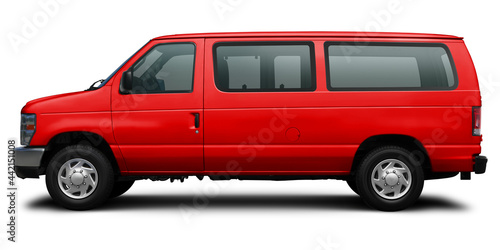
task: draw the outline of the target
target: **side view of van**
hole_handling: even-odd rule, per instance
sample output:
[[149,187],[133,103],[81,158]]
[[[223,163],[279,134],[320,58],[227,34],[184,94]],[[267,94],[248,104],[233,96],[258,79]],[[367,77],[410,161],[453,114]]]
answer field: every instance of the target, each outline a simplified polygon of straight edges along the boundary
[[16,148],[15,172],[19,178],[37,178],[44,174],[49,195],[61,206],[76,210],[92,209],[124,193],[139,179],[182,181],[190,176],[215,180],[268,180],[341,179],[371,207],[388,212],[410,207],[421,194],[425,180],[452,177],[460,174],[461,179],[471,179],[471,173],[485,173],[487,158],[481,155],[481,98],[474,65],[461,37],[444,35],[404,33],[313,32],[249,32],[169,35],[152,39],[126,61],[106,79],[84,91],[41,98],[28,102],[21,111],[21,147]]

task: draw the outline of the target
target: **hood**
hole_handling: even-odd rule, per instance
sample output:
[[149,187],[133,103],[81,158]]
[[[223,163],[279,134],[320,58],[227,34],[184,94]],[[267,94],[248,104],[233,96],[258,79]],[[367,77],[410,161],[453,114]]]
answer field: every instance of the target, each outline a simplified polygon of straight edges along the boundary
[[110,86],[104,86],[96,90],[68,93],[44,97],[32,100],[26,103],[22,110],[22,113],[33,113],[37,114],[50,113],[62,113],[66,112],[70,113],[75,112],[89,112],[110,111]]

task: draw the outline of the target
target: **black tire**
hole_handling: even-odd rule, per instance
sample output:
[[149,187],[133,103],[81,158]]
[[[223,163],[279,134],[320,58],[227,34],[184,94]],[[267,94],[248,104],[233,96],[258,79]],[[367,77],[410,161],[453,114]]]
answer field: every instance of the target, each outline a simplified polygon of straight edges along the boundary
[[354,193],[359,194],[358,192],[358,188],[356,183],[356,179],[354,178],[350,179],[347,179],[346,182],[350,188]]
[[[109,197],[113,189],[114,181],[114,176],[111,164],[105,155],[95,148],[83,145],[73,145],[64,148],[54,155],[48,165],[46,173],[46,185],[49,193],[53,200],[60,205],[68,209],[75,210],[88,210],[102,205]],[[86,162],[80,169],[77,165],[73,165],[73,172],[69,171],[71,176],[64,170],[69,168],[62,166],[71,166],[71,161],[82,162]],[[88,188],[83,192],[77,192],[77,195],[68,191],[64,192],[63,190],[72,186],[80,188],[80,184],[82,188]],[[61,184],[60,186],[59,181],[61,180],[60,175],[66,175],[65,180],[71,182],[71,185]],[[78,168],[82,171],[86,171],[87,167],[94,170],[92,173],[86,174],[88,172],[80,172]],[[86,193],[87,197],[70,197],[70,195],[79,196],[82,193]],[[73,182],[76,178],[81,178],[75,182],[80,182],[78,187]],[[92,178],[96,181],[87,181],[90,179],[81,179],[83,178]],[[86,184],[85,180],[90,183],[94,183],[94,186],[89,186],[92,184]]]
[[[395,146],[384,146],[376,149],[370,152],[363,160],[356,173],[356,182],[359,194],[367,205],[383,211],[395,211],[407,208],[415,203],[419,197],[422,191],[424,182],[424,174],[422,168],[418,163],[418,161],[414,159],[409,151],[401,147]],[[378,176],[379,171],[373,169],[383,169],[385,162],[392,162],[392,165],[385,165],[387,170],[380,171],[382,176]],[[391,189],[398,190],[393,192],[393,197],[389,197],[391,193]],[[389,166],[397,166],[392,169],[389,172]],[[400,183],[406,183],[409,179],[408,186]],[[401,172],[398,171],[402,169],[406,169]],[[379,167],[376,166],[380,163]]]
[[129,181],[118,181],[114,183],[114,186],[110,196],[110,198],[114,198],[119,196],[123,194],[129,190],[131,188],[135,181],[133,180]]

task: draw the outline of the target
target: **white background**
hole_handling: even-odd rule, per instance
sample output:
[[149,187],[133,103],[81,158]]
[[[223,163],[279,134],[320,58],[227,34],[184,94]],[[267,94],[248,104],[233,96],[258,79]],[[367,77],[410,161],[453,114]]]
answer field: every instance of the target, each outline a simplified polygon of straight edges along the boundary
[[[7,138],[19,138],[19,111],[28,100],[44,96],[86,89],[93,81],[104,78],[148,40],[156,36],[179,33],[227,31],[294,31],[308,30],[331,31],[359,30],[439,33],[463,36],[474,61],[480,81],[483,99],[483,154],[489,157],[486,175],[472,175],[472,181],[460,181],[458,177],[426,182],[422,196],[416,205],[404,211],[389,213],[371,210],[341,181],[301,181],[279,182],[247,181],[214,182],[192,178],[183,183],[141,181],[135,184],[129,192],[98,209],[82,212],[69,211],[56,206],[48,195],[43,178],[18,180],[18,243],[6,241],[7,203],[5,192],[0,196],[0,249],[95,249],[103,247],[121,249],[359,249],[439,249],[499,249],[500,222],[497,179],[500,160],[496,143],[500,140],[498,129],[498,115],[500,88],[498,29],[499,19],[497,1],[330,1],[261,1],[239,0],[161,1],[39,1],[2,1],[0,8],[0,41],[2,121],[1,132],[5,147],[1,154],[0,188],[7,190],[6,168]],[[193,201],[203,202],[208,197],[208,205],[195,207]],[[53,3],[48,10],[42,6],[48,2]],[[179,205],[193,208],[186,211],[180,209]]]

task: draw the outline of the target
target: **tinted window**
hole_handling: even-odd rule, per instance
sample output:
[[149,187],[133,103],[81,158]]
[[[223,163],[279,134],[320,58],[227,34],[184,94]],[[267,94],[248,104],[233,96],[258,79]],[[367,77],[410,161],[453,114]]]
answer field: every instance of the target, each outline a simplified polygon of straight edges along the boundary
[[456,76],[452,61],[447,49],[444,45],[438,44],[401,44],[374,43],[359,45],[340,43],[330,43],[326,45],[327,51],[327,57],[329,89],[395,89],[401,88],[404,89],[412,88],[417,89],[448,89],[455,87]]
[[289,91],[312,90],[315,88],[313,72],[312,44],[304,44],[296,43],[292,44],[276,43],[272,44],[268,43],[224,43],[215,45],[214,53],[215,77],[216,86],[221,90],[226,91],[238,91],[242,92],[251,91]]
[[131,69],[133,77],[133,94],[158,93],[168,93],[191,92],[193,87],[194,59],[195,48],[194,44],[184,44],[164,44],[155,46],[133,65]]

